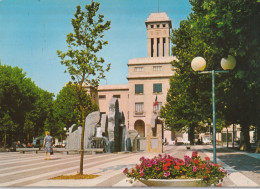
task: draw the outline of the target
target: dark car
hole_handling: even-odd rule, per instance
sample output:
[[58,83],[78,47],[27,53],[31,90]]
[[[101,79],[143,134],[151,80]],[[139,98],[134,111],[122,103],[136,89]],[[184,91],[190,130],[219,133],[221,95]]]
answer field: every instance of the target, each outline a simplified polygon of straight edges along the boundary
[[34,147],[41,148],[43,146],[44,138],[45,137],[37,137],[33,140],[32,145]]

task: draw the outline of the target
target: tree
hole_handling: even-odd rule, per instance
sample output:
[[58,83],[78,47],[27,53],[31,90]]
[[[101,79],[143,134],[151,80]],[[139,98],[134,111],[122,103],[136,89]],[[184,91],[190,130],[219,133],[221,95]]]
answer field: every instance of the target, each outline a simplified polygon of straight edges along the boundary
[[250,150],[249,133],[250,125],[257,125],[258,123],[257,119],[259,112],[259,98],[260,82],[259,78],[260,58],[259,52],[260,48],[260,26],[257,21],[260,17],[260,4],[256,1],[243,0],[217,1],[203,0],[205,1],[190,1],[194,8],[194,12],[197,16],[197,19],[193,19],[194,28],[201,29],[203,34],[208,33],[213,34],[214,38],[207,38],[211,40],[205,40],[210,48],[215,49],[213,56],[225,57],[230,54],[235,56],[237,60],[237,65],[234,71],[227,75],[222,77],[226,79],[222,82],[219,82],[218,87],[218,97],[220,100],[219,108],[227,123],[236,123],[241,125],[242,129],[243,140],[241,144],[241,150]]
[[[259,115],[259,91],[260,87],[259,76],[259,55],[260,41],[259,43],[260,29],[257,21],[259,18],[259,5],[256,1],[240,0],[223,1],[201,0],[190,0],[193,12],[189,16],[187,20],[182,22],[179,29],[173,30],[172,41],[174,45],[172,51],[177,57],[179,61],[172,64],[176,67],[176,74],[170,81],[171,88],[168,93],[167,102],[162,112],[167,121],[174,127],[178,127],[178,123],[182,123],[180,127],[186,126],[191,127],[187,120],[191,120],[195,125],[198,120],[205,121],[211,117],[210,103],[207,108],[204,105],[206,98],[208,103],[211,91],[210,80],[209,76],[198,75],[191,71],[190,63],[195,56],[202,56],[207,60],[207,70],[220,70],[220,59],[229,55],[235,56],[237,60],[237,65],[235,70],[225,75],[221,75],[221,81],[217,78],[216,87],[216,105],[218,122],[224,125],[234,123],[241,124],[245,140],[244,149],[250,149],[248,131],[250,124],[257,124],[257,112]],[[177,118],[170,118],[175,116]]]
[[43,130],[44,123],[47,118],[48,114],[48,110],[44,104],[50,103],[47,105],[50,107],[52,106],[53,94],[43,90],[37,87],[31,79],[26,77],[26,72],[25,74],[21,68],[4,65],[0,65],[0,130],[2,134],[3,132],[5,136],[1,136],[6,138],[6,142],[10,145],[13,140],[17,140],[32,139],[33,136],[36,136],[42,132]]
[[110,69],[110,63],[105,67],[103,58],[96,55],[103,47],[109,43],[103,39],[103,32],[110,29],[110,21],[106,21],[104,24],[104,16],[100,14],[96,15],[99,8],[100,4],[96,2],[92,2],[91,4],[85,6],[86,11],[85,12],[81,10],[81,6],[77,6],[77,9],[75,14],[75,18],[72,19],[72,25],[74,29],[74,33],[69,33],[67,36],[68,51],[64,53],[58,50],[57,53],[61,60],[61,64],[66,66],[69,73],[74,84],[76,85],[77,95],[80,107],[82,124],[81,149],[80,170],[80,174],[83,174],[84,139],[85,123],[86,111],[90,106],[84,107],[84,96],[82,96],[82,91],[84,91],[84,84],[90,85],[94,87],[98,86],[100,79],[104,79],[105,77],[104,73]]
[[[77,89],[75,85],[69,83],[65,86],[64,86],[57,96],[53,106],[53,115],[55,119],[56,128],[55,133],[56,133],[62,137],[64,132],[63,128],[71,126],[73,124],[82,125],[82,122],[78,122],[79,120],[81,121],[81,115],[79,103],[77,96]],[[84,99],[84,107],[90,107],[87,109],[85,109],[86,113],[86,116],[90,113],[94,111],[98,110],[98,106],[92,101],[90,96],[84,91],[83,91],[81,96],[85,95]]]

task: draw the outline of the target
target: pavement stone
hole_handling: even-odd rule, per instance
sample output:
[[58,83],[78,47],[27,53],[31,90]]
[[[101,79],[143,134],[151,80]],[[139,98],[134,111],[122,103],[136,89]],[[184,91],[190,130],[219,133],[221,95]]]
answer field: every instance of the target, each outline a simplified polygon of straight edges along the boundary
[[[127,179],[122,172],[125,167],[131,168],[138,162],[140,157],[153,157],[159,154],[155,153],[130,153],[106,154],[84,155],[84,174],[96,174],[101,175],[95,179],[75,180],[48,180],[51,178],[60,175],[77,174],[79,167],[80,154],[74,154],[68,155],[60,153],[55,153],[52,157],[51,155],[52,160],[44,160],[44,153],[34,154],[30,153],[22,154],[15,152],[0,152],[0,187],[19,187],[23,186],[34,187],[109,187],[146,187],[143,183],[137,181],[131,184],[125,180]],[[259,154],[241,152],[230,149],[228,149],[218,146],[217,149],[217,158],[218,163],[223,162],[230,175],[224,178],[222,185],[225,187],[260,187],[260,158]],[[200,145],[192,146],[189,150],[183,145],[177,146],[169,145],[163,147],[164,153],[170,154],[175,157],[183,159],[184,155],[188,155],[191,156],[192,151],[196,150],[202,158],[209,157],[212,159],[212,145]]]

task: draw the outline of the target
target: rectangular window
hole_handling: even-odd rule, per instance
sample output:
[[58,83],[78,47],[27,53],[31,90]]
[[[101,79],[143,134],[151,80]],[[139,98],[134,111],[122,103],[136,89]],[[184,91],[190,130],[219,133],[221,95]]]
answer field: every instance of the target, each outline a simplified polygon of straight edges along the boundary
[[120,98],[120,95],[113,95],[114,98]]
[[138,113],[142,113],[144,110],[144,103],[142,102],[138,102],[140,103],[135,103],[135,112]]
[[134,71],[137,72],[143,72],[144,71],[144,67],[134,67]]
[[159,84],[153,84],[153,93],[161,93],[162,91],[162,84],[161,83]]
[[105,99],[106,97],[106,95],[99,95],[99,99]]
[[143,84],[135,84],[135,94],[143,94]]
[[158,102],[156,106],[153,106],[153,111],[155,112],[159,112],[161,110],[162,106],[162,102]]
[[153,66],[153,71],[161,71],[162,70],[162,66]]

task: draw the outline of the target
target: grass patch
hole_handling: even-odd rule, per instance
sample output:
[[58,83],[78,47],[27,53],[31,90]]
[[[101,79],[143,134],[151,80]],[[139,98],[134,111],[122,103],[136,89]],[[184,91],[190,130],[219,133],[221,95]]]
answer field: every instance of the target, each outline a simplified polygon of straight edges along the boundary
[[63,175],[51,178],[48,180],[52,180],[65,179],[92,179],[97,177],[101,175],[90,175],[86,174],[80,175],[81,174],[76,174],[74,175]]

